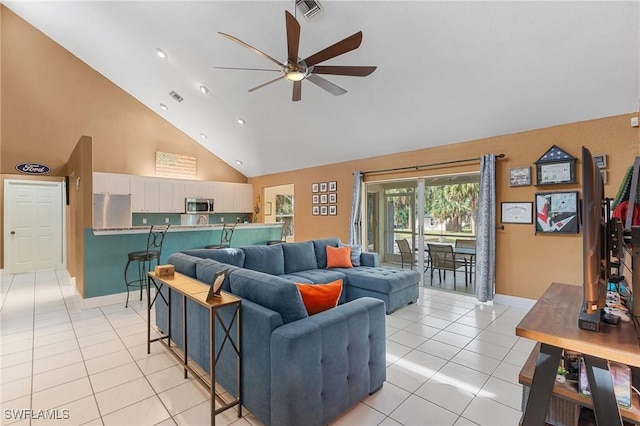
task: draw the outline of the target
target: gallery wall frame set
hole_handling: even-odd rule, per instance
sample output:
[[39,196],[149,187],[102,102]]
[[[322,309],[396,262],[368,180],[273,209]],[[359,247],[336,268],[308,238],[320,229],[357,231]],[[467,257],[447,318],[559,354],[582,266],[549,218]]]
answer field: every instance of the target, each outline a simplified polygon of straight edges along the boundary
[[509,168],[509,186],[513,187],[518,186],[526,186],[531,185],[531,167],[525,166],[526,167]]
[[337,215],[337,181],[329,181],[327,182],[319,182],[311,184],[312,200],[312,216],[333,216]]

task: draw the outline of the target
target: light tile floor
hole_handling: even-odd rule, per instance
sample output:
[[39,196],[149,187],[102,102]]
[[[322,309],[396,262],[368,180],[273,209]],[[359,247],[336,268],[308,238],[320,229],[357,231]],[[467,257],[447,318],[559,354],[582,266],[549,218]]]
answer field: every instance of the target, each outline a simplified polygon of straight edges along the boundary
[[[206,425],[209,417],[208,395],[194,379],[185,380],[176,360],[158,343],[152,344],[152,354],[146,354],[146,310],[144,302],[135,302],[128,310],[121,304],[83,310],[65,271],[45,271],[34,273],[1,276],[0,297],[0,424],[31,425],[51,424],[56,425]],[[333,425],[517,425],[520,419],[521,386],[517,383],[517,375],[535,343],[514,336],[514,328],[527,311],[509,306],[480,304],[471,296],[428,288],[420,288],[420,302],[404,308],[387,317],[387,381],[381,390],[367,398],[334,421]],[[262,424],[249,413],[239,420],[233,409],[217,416],[217,424],[256,425]],[[33,410],[32,414],[43,417],[44,413],[58,418],[21,419],[19,409]]]

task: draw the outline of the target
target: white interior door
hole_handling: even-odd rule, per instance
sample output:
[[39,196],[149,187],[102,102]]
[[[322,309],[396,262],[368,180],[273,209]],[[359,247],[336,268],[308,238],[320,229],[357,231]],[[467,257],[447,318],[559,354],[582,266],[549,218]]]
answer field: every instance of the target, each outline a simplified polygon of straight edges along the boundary
[[63,245],[62,182],[47,181],[5,180],[4,233],[4,239],[5,267],[9,273],[19,273],[36,270],[61,268],[63,264]]

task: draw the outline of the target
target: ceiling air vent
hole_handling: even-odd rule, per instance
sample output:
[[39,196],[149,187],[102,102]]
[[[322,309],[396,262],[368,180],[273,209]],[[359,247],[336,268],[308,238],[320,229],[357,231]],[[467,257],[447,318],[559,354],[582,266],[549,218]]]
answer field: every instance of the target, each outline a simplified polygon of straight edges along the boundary
[[183,97],[182,97],[174,91],[172,91],[171,90],[170,95],[174,100],[178,102],[182,102],[183,101]]
[[300,12],[304,15],[304,17],[308,20],[312,18],[322,10],[318,2],[314,0],[296,0],[296,6]]

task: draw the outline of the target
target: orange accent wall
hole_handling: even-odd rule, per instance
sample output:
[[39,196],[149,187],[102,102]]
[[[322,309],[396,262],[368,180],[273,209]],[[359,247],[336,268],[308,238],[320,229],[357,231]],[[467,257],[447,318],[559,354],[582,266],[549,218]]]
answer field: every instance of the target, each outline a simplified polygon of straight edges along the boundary
[[[297,241],[337,236],[347,241],[353,179],[351,174],[356,170],[367,171],[402,167],[479,157],[487,153],[504,153],[507,157],[496,162],[497,224],[500,224],[500,203],[506,201],[534,201],[535,192],[555,190],[581,190],[581,164],[579,159],[576,171],[578,183],[570,185],[508,187],[508,168],[532,166],[532,181],[535,182],[535,168],[533,163],[554,144],[579,158],[581,145],[588,147],[593,154],[607,154],[608,181],[605,188],[606,196],[614,198],[624,175],[638,153],[639,137],[637,128],[630,127],[630,119],[634,113],[461,143],[451,145],[353,161],[265,176],[250,179],[256,194],[266,187],[294,183],[295,215],[295,237]],[[504,230],[498,230],[496,237],[496,293],[533,299],[537,299],[552,282],[559,282],[582,285],[582,235],[534,235],[534,225],[506,224]],[[311,189],[312,182],[338,181],[338,216],[312,216]],[[371,176],[366,181],[457,173],[479,170],[479,162],[460,166],[445,166],[424,171]]]

